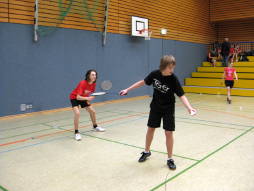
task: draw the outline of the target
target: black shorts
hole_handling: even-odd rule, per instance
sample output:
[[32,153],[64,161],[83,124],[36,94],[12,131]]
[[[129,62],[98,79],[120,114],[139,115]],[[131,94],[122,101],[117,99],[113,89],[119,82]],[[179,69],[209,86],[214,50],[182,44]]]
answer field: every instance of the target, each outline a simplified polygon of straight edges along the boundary
[[225,80],[225,86],[228,87],[233,88],[234,84],[234,81],[232,80]]
[[175,131],[175,108],[173,105],[172,108],[170,110],[164,111],[163,112],[152,109],[150,111],[148,122],[148,127],[153,128],[159,128],[161,125],[161,119],[163,119],[163,129],[167,131]]
[[72,107],[80,106],[79,105],[81,106],[81,108],[89,107],[91,105],[86,101],[81,101],[76,99],[72,99],[70,100]]
[[215,62],[214,61],[213,58],[207,58],[207,61],[211,63]]

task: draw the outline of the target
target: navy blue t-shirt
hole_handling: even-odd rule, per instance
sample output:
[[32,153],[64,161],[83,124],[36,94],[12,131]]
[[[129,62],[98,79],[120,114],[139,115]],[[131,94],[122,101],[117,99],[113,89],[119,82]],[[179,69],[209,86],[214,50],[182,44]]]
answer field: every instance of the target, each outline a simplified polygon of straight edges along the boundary
[[184,95],[184,91],[177,77],[173,74],[169,76],[163,76],[160,70],[156,70],[152,72],[144,79],[146,85],[153,85],[154,92],[153,94],[153,98],[151,104],[151,108],[157,110],[167,110],[171,108],[173,104],[175,104],[175,94],[179,97],[183,96]]

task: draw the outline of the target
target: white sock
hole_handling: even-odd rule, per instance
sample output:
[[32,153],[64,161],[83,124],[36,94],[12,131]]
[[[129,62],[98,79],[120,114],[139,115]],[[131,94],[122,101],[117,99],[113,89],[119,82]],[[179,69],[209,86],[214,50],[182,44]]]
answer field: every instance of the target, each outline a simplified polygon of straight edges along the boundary
[[144,153],[149,153],[151,151],[146,151],[145,149]]
[[173,160],[173,158],[168,158],[168,160]]

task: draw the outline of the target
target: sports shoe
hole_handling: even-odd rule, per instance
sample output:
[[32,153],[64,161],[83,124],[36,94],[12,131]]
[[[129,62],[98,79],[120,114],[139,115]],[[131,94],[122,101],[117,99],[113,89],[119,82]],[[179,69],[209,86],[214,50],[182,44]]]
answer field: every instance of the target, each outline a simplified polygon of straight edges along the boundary
[[146,160],[150,155],[151,157],[151,152],[149,151],[148,153],[144,152],[141,153],[142,155],[139,159],[138,161],[141,162],[147,161]]
[[231,104],[232,100],[231,101],[228,97],[227,100],[228,104]]
[[167,159],[167,164],[169,168],[169,169],[174,170],[176,169],[176,166],[173,159],[169,159],[168,161]]
[[105,129],[99,126],[95,127],[97,128],[94,128],[95,131],[100,132],[104,132],[105,130]]
[[80,141],[82,138],[80,133],[75,133],[75,140]]

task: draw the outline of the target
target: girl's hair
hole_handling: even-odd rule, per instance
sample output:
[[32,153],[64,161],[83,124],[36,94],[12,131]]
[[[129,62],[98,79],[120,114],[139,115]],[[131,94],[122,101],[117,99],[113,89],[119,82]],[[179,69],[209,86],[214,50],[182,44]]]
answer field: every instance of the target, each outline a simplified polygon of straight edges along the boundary
[[233,61],[233,57],[232,55],[229,57],[230,65]]
[[85,79],[86,81],[90,81],[90,74],[93,72],[97,73],[96,74],[96,80],[94,82],[95,84],[98,77],[97,71],[93,69],[91,69],[87,71],[86,74]]
[[176,62],[174,56],[170,55],[166,55],[162,57],[160,63],[160,71],[162,71],[166,69],[168,67],[166,66],[172,65],[176,65]]

